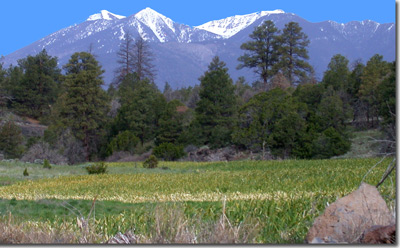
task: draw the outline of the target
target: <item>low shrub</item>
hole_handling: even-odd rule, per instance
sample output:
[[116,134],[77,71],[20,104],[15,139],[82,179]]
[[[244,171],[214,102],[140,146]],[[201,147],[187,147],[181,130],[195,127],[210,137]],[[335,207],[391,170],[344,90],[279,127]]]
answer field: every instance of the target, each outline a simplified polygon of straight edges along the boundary
[[43,166],[43,168],[50,169],[52,168],[48,159],[44,159]]
[[29,174],[27,170],[27,169],[26,167],[24,171],[23,172],[24,177],[25,176],[29,176]]
[[143,163],[143,167],[146,168],[156,168],[158,164],[158,160],[157,159],[154,155],[150,155],[150,157],[144,161],[146,162]]
[[104,162],[100,162],[100,163],[90,165],[86,167],[86,171],[87,170],[89,174],[103,174],[107,173],[107,166]]
[[185,156],[185,152],[184,151],[183,146],[179,145],[175,145],[171,143],[163,143],[158,146],[154,148],[153,153],[156,157],[160,158],[166,161],[174,161]]

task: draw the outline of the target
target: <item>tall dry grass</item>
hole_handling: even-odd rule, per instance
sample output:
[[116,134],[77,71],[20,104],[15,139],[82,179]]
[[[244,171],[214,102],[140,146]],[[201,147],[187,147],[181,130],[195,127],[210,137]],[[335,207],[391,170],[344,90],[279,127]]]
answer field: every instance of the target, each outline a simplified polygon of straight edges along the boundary
[[177,206],[168,208],[157,206],[154,215],[155,222],[150,232],[146,234],[137,234],[132,230],[126,230],[125,234],[119,233],[110,238],[97,232],[97,228],[94,220],[87,215],[87,218],[77,217],[77,221],[72,223],[66,221],[55,227],[49,223],[27,222],[20,222],[14,218],[11,214],[5,217],[0,220],[0,243],[5,244],[97,244],[101,243],[132,244],[250,244],[257,243],[256,238],[259,234],[261,224],[253,221],[246,220],[237,225],[233,225],[225,213],[225,203],[223,211],[218,221],[212,222],[206,222],[200,219],[188,219],[185,215],[182,209]]

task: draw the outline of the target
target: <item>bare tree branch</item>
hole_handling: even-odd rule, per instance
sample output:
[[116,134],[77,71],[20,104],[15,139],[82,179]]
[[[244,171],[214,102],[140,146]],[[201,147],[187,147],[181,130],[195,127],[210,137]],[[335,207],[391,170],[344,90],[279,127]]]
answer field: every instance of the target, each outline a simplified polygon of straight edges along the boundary
[[391,173],[394,169],[396,166],[396,162],[395,164],[396,158],[393,158],[393,159],[386,170],[384,174],[379,182],[376,186],[378,188],[386,179]]

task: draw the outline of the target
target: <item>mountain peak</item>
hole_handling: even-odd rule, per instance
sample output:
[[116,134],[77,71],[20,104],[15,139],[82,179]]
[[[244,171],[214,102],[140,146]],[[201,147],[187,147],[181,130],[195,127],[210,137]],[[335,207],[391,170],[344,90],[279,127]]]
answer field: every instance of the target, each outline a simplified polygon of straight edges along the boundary
[[172,29],[173,29],[173,21],[169,18],[148,7],[140,11],[134,15],[136,19],[140,20],[140,21],[149,26],[153,25],[160,22],[164,22],[166,24]]
[[137,13],[136,12],[135,16],[148,15],[163,15],[154,10],[149,7],[145,7],[147,8],[143,9]]
[[87,20],[88,21],[93,21],[102,19],[105,20],[110,20],[121,19],[125,18],[125,16],[117,15],[110,12],[106,10],[101,10],[100,13],[97,13],[90,16],[89,17]]
[[169,18],[148,7],[147,7],[134,15],[135,18],[150,28],[161,42],[165,42],[164,32],[162,31],[163,27],[167,26],[171,31],[175,33],[175,31],[174,22]]
[[250,25],[255,21],[261,17],[273,14],[284,14],[285,12],[280,9],[270,11],[264,11],[243,15],[237,15],[218,20],[211,21],[196,27],[196,28],[201,29],[220,35],[225,38],[229,38]]

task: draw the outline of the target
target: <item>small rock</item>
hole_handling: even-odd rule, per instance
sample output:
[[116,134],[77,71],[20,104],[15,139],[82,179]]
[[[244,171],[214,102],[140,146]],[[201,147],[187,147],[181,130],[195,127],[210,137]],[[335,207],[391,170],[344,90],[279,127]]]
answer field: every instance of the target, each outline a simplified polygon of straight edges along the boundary
[[43,164],[44,160],[42,159],[34,159],[33,163],[34,161],[34,164]]

